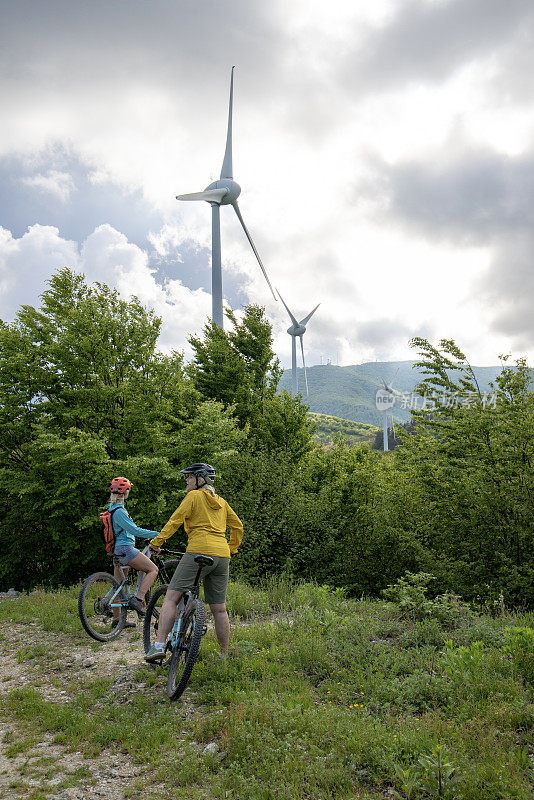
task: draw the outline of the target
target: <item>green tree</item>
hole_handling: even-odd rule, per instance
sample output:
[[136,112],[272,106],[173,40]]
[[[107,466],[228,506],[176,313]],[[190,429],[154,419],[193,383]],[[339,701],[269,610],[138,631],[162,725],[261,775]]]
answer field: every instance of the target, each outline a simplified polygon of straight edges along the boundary
[[382,506],[386,526],[410,532],[419,546],[420,568],[437,576],[443,589],[452,588],[466,597],[498,595],[501,590],[511,603],[533,603],[534,487],[534,396],[530,390],[531,374],[524,360],[519,360],[515,367],[505,365],[490,394],[481,393],[465,356],[453,342],[443,339],[437,348],[419,338],[413,342],[423,356],[418,365],[426,370],[426,376],[418,389],[434,399],[434,410],[415,413],[417,426],[413,434],[404,436],[403,444],[394,453],[395,470]]
[[165,435],[182,420],[187,419],[199,399],[183,373],[182,357],[178,353],[166,358],[155,351],[161,321],[144,309],[135,297],[127,303],[105,285],[87,286],[82,276],[64,268],[51,278],[48,289],[43,293],[41,309],[23,305],[14,324],[0,326],[0,446],[6,458],[18,458],[22,444],[32,438],[34,426],[38,424],[62,434],[71,429],[80,430],[103,439],[110,458],[119,458],[135,452],[158,449],[161,435]]
[[128,505],[141,526],[157,529],[165,522],[184,494],[179,467],[200,455],[217,463],[218,452],[227,453],[241,446],[244,433],[237,428],[231,410],[202,397],[185,374],[181,354],[162,355],[155,350],[161,322],[135,298],[125,301],[103,284],[87,285],[83,277],[65,268],[53,276],[38,308],[23,306],[13,324],[0,324],[0,501],[0,583],[21,587],[72,582],[93,567],[105,566],[97,511],[107,501],[107,487],[113,474],[127,474],[136,486]]
[[272,349],[272,333],[270,323],[265,319],[263,307],[254,305],[245,306],[243,317],[240,322],[232,311],[227,310],[226,315],[233,327],[228,331],[224,331],[212,322],[208,322],[204,329],[204,338],[192,337],[189,340],[195,354],[190,369],[195,386],[204,397],[222,402],[226,407],[233,406],[241,427],[255,424],[257,419],[264,411],[264,403],[275,395],[281,373],[279,362]]

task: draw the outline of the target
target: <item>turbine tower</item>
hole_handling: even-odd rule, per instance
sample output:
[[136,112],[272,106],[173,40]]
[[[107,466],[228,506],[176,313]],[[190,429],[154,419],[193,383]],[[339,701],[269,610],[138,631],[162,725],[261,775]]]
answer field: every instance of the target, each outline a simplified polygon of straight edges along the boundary
[[298,390],[296,358],[296,338],[299,337],[300,341],[306,389],[306,396],[309,395],[305,360],[303,344],[303,336],[306,330],[306,325],[319,306],[319,304],[302,320],[299,323],[290,310],[279,292],[277,292],[290,317],[293,324],[287,329],[287,333],[292,337],[292,394],[296,397]]
[[204,191],[186,194],[177,196],[177,200],[191,201],[202,200],[210,203],[212,210],[212,318],[214,323],[222,328],[223,324],[221,249],[220,224],[220,205],[232,205],[241,224],[275,300],[277,299],[259,255],[241,214],[237,201],[241,191],[240,185],[233,180],[232,149],[233,76],[235,67],[232,67],[231,78],[227,135],[225,152],[221,171],[220,180],[210,183]]

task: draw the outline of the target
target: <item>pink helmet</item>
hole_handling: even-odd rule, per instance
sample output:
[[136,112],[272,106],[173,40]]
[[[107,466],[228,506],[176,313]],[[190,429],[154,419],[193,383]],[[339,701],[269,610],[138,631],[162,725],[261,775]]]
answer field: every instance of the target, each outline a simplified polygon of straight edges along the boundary
[[133,485],[127,478],[123,477],[115,477],[111,482],[110,488],[111,492],[121,494],[125,493],[129,489],[131,489]]

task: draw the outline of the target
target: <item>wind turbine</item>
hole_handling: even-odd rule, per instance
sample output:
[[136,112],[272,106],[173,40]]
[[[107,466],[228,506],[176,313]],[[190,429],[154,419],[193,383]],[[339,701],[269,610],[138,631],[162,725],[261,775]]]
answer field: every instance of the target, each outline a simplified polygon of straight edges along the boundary
[[[389,451],[388,432],[388,412],[393,406],[395,402],[393,384],[398,372],[398,367],[393,378],[389,384],[382,378],[384,389],[377,390],[376,400],[377,408],[382,409],[383,419],[382,423],[383,431],[383,448],[384,452]],[[393,426],[393,420],[391,416],[391,421]]]
[[306,368],[303,345],[303,336],[306,330],[306,325],[319,306],[319,304],[303,319],[299,323],[290,310],[279,292],[277,292],[290,317],[293,324],[287,329],[287,333],[292,337],[292,394],[296,397],[298,390],[296,358],[296,338],[299,337],[300,341],[306,388],[306,396],[309,396]]
[[277,299],[257,250],[242,217],[237,201],[241,191],[240,185],[233,180],[232,153],[232,121],[233,99],[233,75],[235,67],[232,66],[226,147],[221,172],[220,179],[209,184],[204,191],[186,194],[177,196],[177,200],[191,201],[202,200],[210,203],[212,210],[212,318],[214,323],[222,328],[223,324],[221,249],[220,224],[220,205],[232,205],[241,224],[275,300]]

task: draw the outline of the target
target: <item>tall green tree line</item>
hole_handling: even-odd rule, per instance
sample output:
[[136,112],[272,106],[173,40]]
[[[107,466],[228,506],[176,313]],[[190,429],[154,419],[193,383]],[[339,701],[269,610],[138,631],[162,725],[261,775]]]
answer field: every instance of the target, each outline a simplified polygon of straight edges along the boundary
[[[341,436],[328,452],[313,442],[313,427],[302,399],[277,390],[281,369],[272,348],[272,330],[260,307],[250,305],[238,316],[229,311],[227,331],[208,323],[200,336],[191,336],[193,360],[185,365],[181,353],[161,354],[157,348],[161,321],[134,299],[126,301],[103,284],[87,285],[83,277],[64,268],[53,276],[38,308],[22,306],[14,323],[0,326],[0,588],[68,584],[106,563],[99,537],[98,510],[106,503],[109,480],[115,474],[128,474],[135,486],[128,505],[138,523],[158,530],[185,494],[179,469],[189,461],[206,460],[216,465],[219,489],[244,520],[246,535],[232,571],[255,581],[275,571],[344,587],[352,594],[375,594],[408,570],[434,574],[433,592],[454,590],[467,598],[504,596],[511,603],[533,604],[533,512],[534,404],[527,364],[506,365],[495,386],[495,403],[485,404],[466,358],[453,342],[444,340],[437,347],[423,339],[415,340],[425,377],[419,391],[437,397],[432,411],[416,414],[392,454],[384,454],[365,445],[348,447]],[[445,398],[469,392],[470,404],[456,405]],[[183,534],[176,534],[176,546],[185,543]]]

